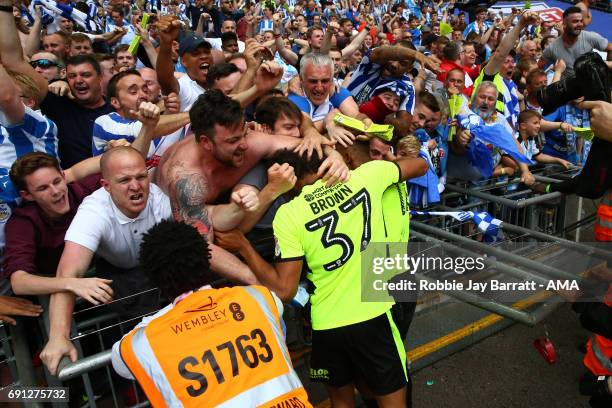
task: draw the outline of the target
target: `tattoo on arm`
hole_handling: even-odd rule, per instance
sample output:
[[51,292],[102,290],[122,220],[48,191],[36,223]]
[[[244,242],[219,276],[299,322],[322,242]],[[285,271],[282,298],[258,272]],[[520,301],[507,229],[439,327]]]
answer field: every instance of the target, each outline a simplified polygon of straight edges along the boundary
[[173,185],[170,191],[170,196],[173,214],[174,218],[185,222],[190,225],[194,226],[201,234],[210,238],[212,234],[212,227],[206,207],[205,201],[208,189],[208,183],[205,177],[200,174],[194,173],[189,174],[181,173],[176,175],[172,183]]

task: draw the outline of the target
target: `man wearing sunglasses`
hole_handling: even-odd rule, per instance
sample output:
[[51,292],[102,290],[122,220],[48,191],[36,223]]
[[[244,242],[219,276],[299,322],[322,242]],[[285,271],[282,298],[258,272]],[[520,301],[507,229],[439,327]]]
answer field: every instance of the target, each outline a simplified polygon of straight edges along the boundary
[[65,67],[56,55],[48,52],[40,52],[33,55],[30,61],[30,65],[49,82],[51,82],[55,80],[64,78],[66,73]]

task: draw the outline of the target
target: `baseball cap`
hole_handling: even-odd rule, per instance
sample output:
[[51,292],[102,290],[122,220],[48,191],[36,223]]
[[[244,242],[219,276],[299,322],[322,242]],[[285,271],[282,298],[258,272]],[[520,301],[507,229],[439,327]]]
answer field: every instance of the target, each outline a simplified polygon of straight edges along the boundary
[[195,35],[196,34],[191,34],[186,36],[180,41],[179,50],[179,55],[182,56],[187,52],[193,52],[198,48],[203,45],[210,50],[212,48],[211,44],[203,37]]
[[432,34],[425,36],[420,44],[424,47],[426,47],[433,43],[437,41],[439,37],[438,35],[432,33]]

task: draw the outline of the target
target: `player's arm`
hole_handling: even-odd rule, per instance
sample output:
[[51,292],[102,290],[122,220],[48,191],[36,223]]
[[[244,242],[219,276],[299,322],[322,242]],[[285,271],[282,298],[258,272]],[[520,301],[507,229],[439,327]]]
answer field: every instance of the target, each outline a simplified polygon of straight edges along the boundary
[[427,172],[428,168],[428,164],[424,159],[420,158],[402,158],[394,162],[398,165],[400,172],[400,181],[403,181],[417,177],[423,176]]
[[244,233],[250,231],[265,214],[272,204],[283,194],[293,188],[297,180],[293,168],[286,163],[281,165],[275,162],[267,171],[267,184],[259,191],[256,187],[246,184],[238,184],[233,191],[244,190],[251,191],[258,195],[259,207],[253,211],[247,212],[245,216],[237,227],[237,229]]
[[271,290],[284,302],[290,301],[296,294],[303,263],[302,259],[278,262],[272,265],[265,261],[251,245],[241,232],[235,230],[230,232],[216,235],[218,244],[228,249],[238,251],[248,265],[254,272],[260,283]]

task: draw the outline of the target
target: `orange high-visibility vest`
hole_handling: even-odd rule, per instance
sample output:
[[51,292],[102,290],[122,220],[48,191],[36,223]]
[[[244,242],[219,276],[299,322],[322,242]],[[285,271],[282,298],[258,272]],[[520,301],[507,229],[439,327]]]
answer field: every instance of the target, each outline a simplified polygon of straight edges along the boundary
[[135,329],[122,339],[120,349],[123,360],[143,389],[152,405],[157,407],[311,407],[307,394],[294,370],[286,347],[279,314],[273,297],[269,290],[260,286],[200,290],[184,298],[168,312],[151,321],[147,326]]
[[612,241],[612,190],[607,190],[604,196],[598,207],[596,217],[594,229],[596,240],[605,242]]
[[[608,339],[602,336],[594,334],[589,340],[587,344],[587,353],[585,356],[583,361],[586,367],[595,375],[600,376],[602,375],[607,376],[612,375],[612,339]],[[612,284],[610,284],[604,302],[609,308],[612,308]]]

